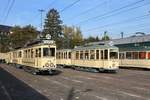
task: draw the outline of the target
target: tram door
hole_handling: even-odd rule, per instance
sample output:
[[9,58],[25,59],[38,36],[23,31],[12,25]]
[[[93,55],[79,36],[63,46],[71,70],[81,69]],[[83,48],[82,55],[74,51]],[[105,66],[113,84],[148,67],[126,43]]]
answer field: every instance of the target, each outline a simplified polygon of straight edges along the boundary
[[35,50],[35,66],[39,66],[40,62],[39,63],[41,56],[41,48],[39,48]]

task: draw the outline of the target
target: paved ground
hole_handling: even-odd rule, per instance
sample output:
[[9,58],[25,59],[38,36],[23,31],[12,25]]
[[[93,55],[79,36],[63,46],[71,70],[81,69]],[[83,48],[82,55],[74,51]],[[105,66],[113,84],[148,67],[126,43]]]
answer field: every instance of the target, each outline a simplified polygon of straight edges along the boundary
[[118,73],[114,74],[110,73],[93,73],[78,71],[73,70],[69,69],[58,69],[62,72],[60,73],[52,76],[48,75],[33,75],[22,70],[7,65],[1,64],[0,67],[0,100],[3,98],[2,100],[150,100],[150,71],[129,70],[125,69],[120,69]]

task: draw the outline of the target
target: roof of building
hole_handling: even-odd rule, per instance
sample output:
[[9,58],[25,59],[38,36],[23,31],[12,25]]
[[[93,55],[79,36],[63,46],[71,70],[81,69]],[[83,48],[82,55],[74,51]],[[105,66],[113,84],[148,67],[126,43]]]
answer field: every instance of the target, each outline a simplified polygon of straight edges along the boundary
[[91,44],[98,44],[102,43],[111,44],[117,45],[124,44],[137,43],[146,42],[150,42],[150,34],[148,35],[134,36],[124,38],[116,39],[112,39],[108,41],[103,41],[88,43]]
[[10,30],[12,27],[11,26],[1,25],[0,26],[0,32],[10,32]]

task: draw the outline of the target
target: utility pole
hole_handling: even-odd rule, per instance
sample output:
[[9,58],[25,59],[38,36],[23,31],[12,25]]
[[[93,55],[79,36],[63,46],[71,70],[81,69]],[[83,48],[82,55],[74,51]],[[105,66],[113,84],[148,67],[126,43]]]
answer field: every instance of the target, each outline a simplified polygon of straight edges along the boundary
[[121,38],[124,38],[124,33],[123,32],[119,33],[121,34]]
[[43,14],[44,10],[42,9],[37,10],[40,12],[41,16],[41,32],[42,34],[43,26]]

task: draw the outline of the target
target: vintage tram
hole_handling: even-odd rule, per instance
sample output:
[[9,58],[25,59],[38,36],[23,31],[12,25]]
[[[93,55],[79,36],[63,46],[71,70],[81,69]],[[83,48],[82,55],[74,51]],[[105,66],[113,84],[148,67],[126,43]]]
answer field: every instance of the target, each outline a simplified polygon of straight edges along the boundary
[[8,57],[6,60],[7,63],[15,64],[18,67],[23,67],[25,69],[29,69],[34,74],[38,74],[36,73],[48,71],[50,73],[52,73],[56,68],[56,46],[55,41],[48,39],[38,39],[36,40],[31,42],[27,44],[26,45],[26,46],[22,48],[18,48],[15,50],[11,51],[7,53]]
[[101,44],[102,45],[90,45],[82,46],[78,46],[71,50],[61,50],[57,51],[57,64],[60,65],[66,65],[72,67],[76,69],[77,68],[81,68],[90,69],[95,69],[99,71],[117,71],[119,67],[119,62],[118,51],[119,51],[117,47],[114,46]]

